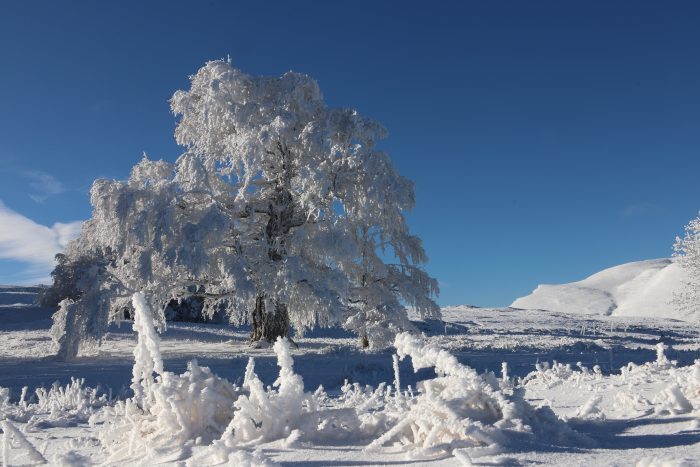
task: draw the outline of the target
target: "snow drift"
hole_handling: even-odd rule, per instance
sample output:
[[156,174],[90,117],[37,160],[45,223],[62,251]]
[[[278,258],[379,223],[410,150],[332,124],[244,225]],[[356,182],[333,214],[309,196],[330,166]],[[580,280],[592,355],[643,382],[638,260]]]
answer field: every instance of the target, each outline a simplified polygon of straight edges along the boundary
[[655,259],[628,263],[603,270],[581,281],[558,285],[539,285],[530,295],[516,299],[510,307],[525,309],[538,309],[559,312],[599,315],[652,317],[662,317],[686,320],[693,318],[691,314],[675,309],[672,302],[674,292],[678,291],[682,283],[687,281],[686,274],[673,259]]

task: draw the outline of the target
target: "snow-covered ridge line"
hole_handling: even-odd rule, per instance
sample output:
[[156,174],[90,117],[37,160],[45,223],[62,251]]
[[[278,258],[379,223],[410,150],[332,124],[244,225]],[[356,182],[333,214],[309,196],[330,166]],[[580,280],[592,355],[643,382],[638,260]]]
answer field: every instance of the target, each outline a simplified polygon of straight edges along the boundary
[[690,320],[694,318],[693,314],[677,310],[673,303],[673,296],[687,280],[687,276],[674,259],[664,258],[627,263],[606,269],[577,282],[556,285],[540,284],[530,295],[516,299],[510,307],[525,309],[538,309],[559,312],[598,315],[656,317]]

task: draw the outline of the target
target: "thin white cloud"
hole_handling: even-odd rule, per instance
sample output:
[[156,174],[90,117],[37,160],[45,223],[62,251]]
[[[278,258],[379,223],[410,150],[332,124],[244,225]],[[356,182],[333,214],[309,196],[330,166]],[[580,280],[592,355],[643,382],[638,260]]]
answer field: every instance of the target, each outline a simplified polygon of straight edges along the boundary
[[42,203],[47,199],[53,196],[59,195],[65,191],[63,184],[52,175],[41,171],[27,171],[23,174],[30,180],[29,185],[33,193],[29,193],[29,197],[37,203]]
[[644,202],[630,205],[625,208],[623,212],[625,218],[634,217],[656,215],[663,213],[663,207],[657,204]]
[[24,277],[45,281],[54,266],[54,256],[63,250],[68,242],[79,236],[82,220],[68,223],[56,223],[50,227],[39,224],[28,218],[10,209],[0,199],[0,259],[11,260],[26,264],[24,270],[17,272],[17,278]]

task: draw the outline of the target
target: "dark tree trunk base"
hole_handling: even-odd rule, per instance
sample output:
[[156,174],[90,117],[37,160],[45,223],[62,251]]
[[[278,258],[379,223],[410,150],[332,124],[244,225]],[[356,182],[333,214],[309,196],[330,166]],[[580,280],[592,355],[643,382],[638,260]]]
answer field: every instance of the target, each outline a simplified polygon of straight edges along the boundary
[[253,314],[253,325],[251,333],[251,341],[254,342],[264,340],[271,343],[276,341],[278,337],[282,337],[289,338],[289,317],[286,305],[275,301],[275,309],[269,313],[265,308],[265,298],[260,296],[256,300],[256,305]]
[[361,349],[366,349],[369,347],[369,343],[368,339],[366,335],[362,335],[359,340],[359,344]]

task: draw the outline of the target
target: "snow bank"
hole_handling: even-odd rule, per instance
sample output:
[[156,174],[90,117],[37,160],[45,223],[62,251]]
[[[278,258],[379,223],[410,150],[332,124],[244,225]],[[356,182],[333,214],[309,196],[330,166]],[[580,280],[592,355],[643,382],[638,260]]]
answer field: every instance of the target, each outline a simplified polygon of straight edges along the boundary
[[599,315],[657,317],[664,317],[678,319],[692,319],[692,317],[675,309],[672,304],[673,294],[687,278],[685,273],[673,259],[657,259],[628,263],[606,269],[578,282],[558,285],[539,285],[530,295],[516,299],[511,305],[515,308],[528,309],[539,309],[560,312]]

